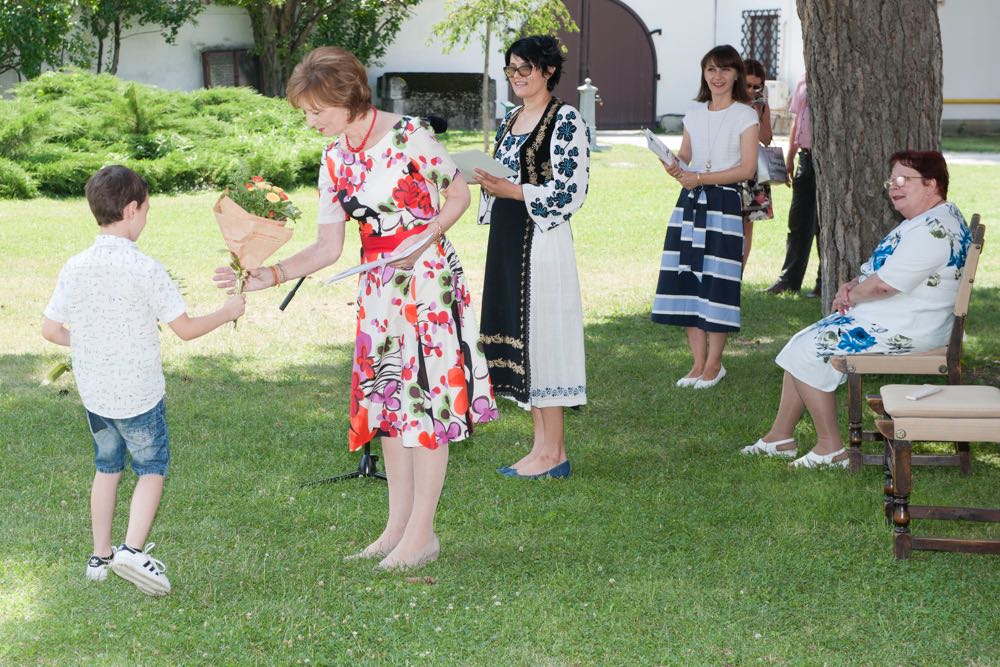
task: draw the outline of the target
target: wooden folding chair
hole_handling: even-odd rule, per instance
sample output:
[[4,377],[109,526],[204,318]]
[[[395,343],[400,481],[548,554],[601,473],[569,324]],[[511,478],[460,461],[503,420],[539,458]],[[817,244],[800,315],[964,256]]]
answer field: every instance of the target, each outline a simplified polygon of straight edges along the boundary
[[[967,315],[985,232],[979,214],[973,214],[971,222],[972,243],[969,249],[954,309],[954,321],[948,345],[925,352],[901,355],[881,354],[864,354],[833,357],[830,363],[840,371],[847,373],[849,436],[849,469],[856,473],[864,465],[880,465],[883,461],[883,455],[865,455],[861,448],[862,441],[883,441],[883,436],[877,431],[864,431],[862,421],[863,393],[861,376],[869,374],[926,375],[945,376],[948,385],[962,384],[961,355]],[[971,463],[968,443],[955,441],[955,453],[950,455],[913,455],[912,465],[944,465],[959,466],[962,475],[969,475]]]
[[910,533],[910,519],[925,519],[1000,522],[1000,509],[914,505],[909,504],[912,487],[912,442],[917,441],[949,441],[957,438],[970,442],[1000,442],[1000,389],[995,387],[963,385],[942,387],[940,392],[917,400],[904,398],[920,386],[916,385],[886,385],[881,388],[880,395],[869,398],[869,406],[884,416],[876,420],[876,425],[886,442],[884,461],[886,478],[885,485],[884,511],[894,526],[893,541],[895,558],[901,559],[909,558],[913,550],[931,550],[976,553],[1000,554],[1000,540],[958,538],[916,537]]

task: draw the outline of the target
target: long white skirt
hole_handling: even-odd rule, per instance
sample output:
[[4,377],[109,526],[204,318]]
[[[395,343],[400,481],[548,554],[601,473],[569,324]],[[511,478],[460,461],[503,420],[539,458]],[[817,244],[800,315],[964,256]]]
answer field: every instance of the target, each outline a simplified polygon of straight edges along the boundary
[[[571,227],[568,222],[544,233],[536,229],[532,240],[529,327],[530,401],[530,407],[577,406],[586,404],[586,381],[582,303]],[[529,406],[518,403],[526,410]]]

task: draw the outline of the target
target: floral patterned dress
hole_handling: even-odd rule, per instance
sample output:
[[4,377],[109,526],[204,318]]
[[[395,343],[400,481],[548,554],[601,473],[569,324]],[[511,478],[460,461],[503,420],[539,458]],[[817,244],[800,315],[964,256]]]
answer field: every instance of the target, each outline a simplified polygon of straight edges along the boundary
[[972,235],[955,204],[945,202],[911,219],[905,220],[885,236],[860,270],[861,281],[874,274],[899,292],[887,298],[861,303],[844,314],[834,313],[796,334],[776,357],[776,363],[796,378],[822,391],[832,391],[847,378],[829,363],[830,357],[866,353],[901,354],[923,352],[946,344],[951,331],[954,306]]
[[[404,446],[433,448],[469,437],[475,425],[499,418],[484,356],[478,341],[478,329],[461,263],[452,244],[444,239],[428,248],[410,271],[386,267],[365,272],[359,279],[356,341],[351,383],[349,447],[353,452],[376,436],[400,437]],[[319,178],[319,224],[345,223],[351,217],[358,223],[363,244],[386,243],[386,237],[409,234],[439,214],[440,192],[449,186],[458,169],[424,122],[404,116],[382,140],[357,153],[347,149],[341,138],[324,151]],[[364,262],[374,260],[384,252],[362,252]]]

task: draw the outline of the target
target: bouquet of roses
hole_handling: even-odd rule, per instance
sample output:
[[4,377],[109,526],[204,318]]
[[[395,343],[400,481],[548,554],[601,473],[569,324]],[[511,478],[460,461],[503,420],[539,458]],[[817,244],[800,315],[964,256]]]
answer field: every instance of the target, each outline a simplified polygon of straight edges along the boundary
[[291,238],[293,231],[286,223],[293,223],[300,215],[299,209],[293,205],[288,196],[281,188],[273,185],[258,175],[229,184],[213,208],[215,216],[231,257],[231,266],[236,276],[238,293],[242,293],[249,271],[257,268]]

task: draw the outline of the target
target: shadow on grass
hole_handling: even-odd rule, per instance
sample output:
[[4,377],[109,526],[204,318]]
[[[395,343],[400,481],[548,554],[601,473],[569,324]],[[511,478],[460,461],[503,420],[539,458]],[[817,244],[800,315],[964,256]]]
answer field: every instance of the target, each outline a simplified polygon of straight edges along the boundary
[[[930,635],[940,641],[959,622],[983,629],[984,601],[965,604],[995,573],[987,560],[950,555],[920,556],[920,573],[885,617],[855,619],[858,609],[879,609],[883,581],[907,569],[891,560],[889,533],[881,518],[882,473],[789,472],[781,461],[744,459],[735,452],[767,428],[777,404],[781,372],[771,361],[791,334],[818,318],[816,301],[751,294],[744,296],[744,332],[729,343],[726,380],[708,392],[673,387],[690,363],[682,329],[652,324],[644,312],[599,320],[586,327],[589,405],[567,415],[567,445],[575,476],[567,482],[518,483],[492,472],[525,452],[532,436],[529,414],[503,401],[501,422],[482,427],[470,441],[455,445],[437,524],[445,550],[428,572],[438,577],[440,599],[486,599],[517,581],[524,613],[490,621],[488,633],[470,615],[427,615],[459,638],[486,633],[474,661],[518,638],[539,611],[561,604],[559,639],[537,627],[539,641],[568,642],[566,661],[601,662],[601,641],[610,640],[640,663],[673,650],[659,639],[666,607],[678,618],[699,618],[706,637],[680,629],[683,645],[696,650],[725,645],[731,629],[750,627],[770,600],[788,600],[794,616],[814,618],[816,626],[831,629],[850,618],[838,640],[905,619],[931,597],[952,611]],[[120,614],[121,599],[82,582],[83,563],[90,549],[87,501],[92,470],[90,440],[76,393],[37,385],[51,357],[0,354],[2,471],[0,530],[0,635],[11,637],[11,661],[104,654],[104,662],[135,662],[144,650],[120,639],[174,624],[183,640],[149,639],[175,661],[192,658],[188,645],[214,646],[221,631],[228,646],[262,662],[279,662],[286,629],[351,614],[375,622],[409,605],[414,590],[362,568],[339,567],[339,554],[352,551],[382,530],[386,502],[384,485],[368,481],[299,489],[299,483],[354,468],[358,457],[346,451],[351,345],[310,346],[307,363],[270,361],[265,369],[238,355],[181,356],[166,369],[173,462],[155,535],[178,568],[175,596],[141,607],[142,619]],[[918,502],[997,506],[1000,471],[996,445],[976,445],[973,477],[961,479],[953,469],[920,470]],[[969,329],[968,376],[989,377],[1000,343],[988,316],[1000,303],[998,289],[977,290]],[[586,599],[614,636],[590,637],[591,618],[575,601]],[[122,533],[132,481],[129,473],[120,491],[115,536]],[[419,625],[387,629],[401,643],[435,632]],[[72,621],[80,608],[97,618],[115,617],[117,629]],[[804,421],[797,435],[802,449],[812,444],[811,426]],[[996,529],[959,527],[978,535],[996,537]],[[335,639],[315,639],[315,646],[344,648]],[[965,583],[955,584],[954,567],[962,567]],[[43,648],[28,648],[35,637],[47,637]],[[802,656],[779,643],[773,652]],[[794,625],[786,608],[780,626]]]

